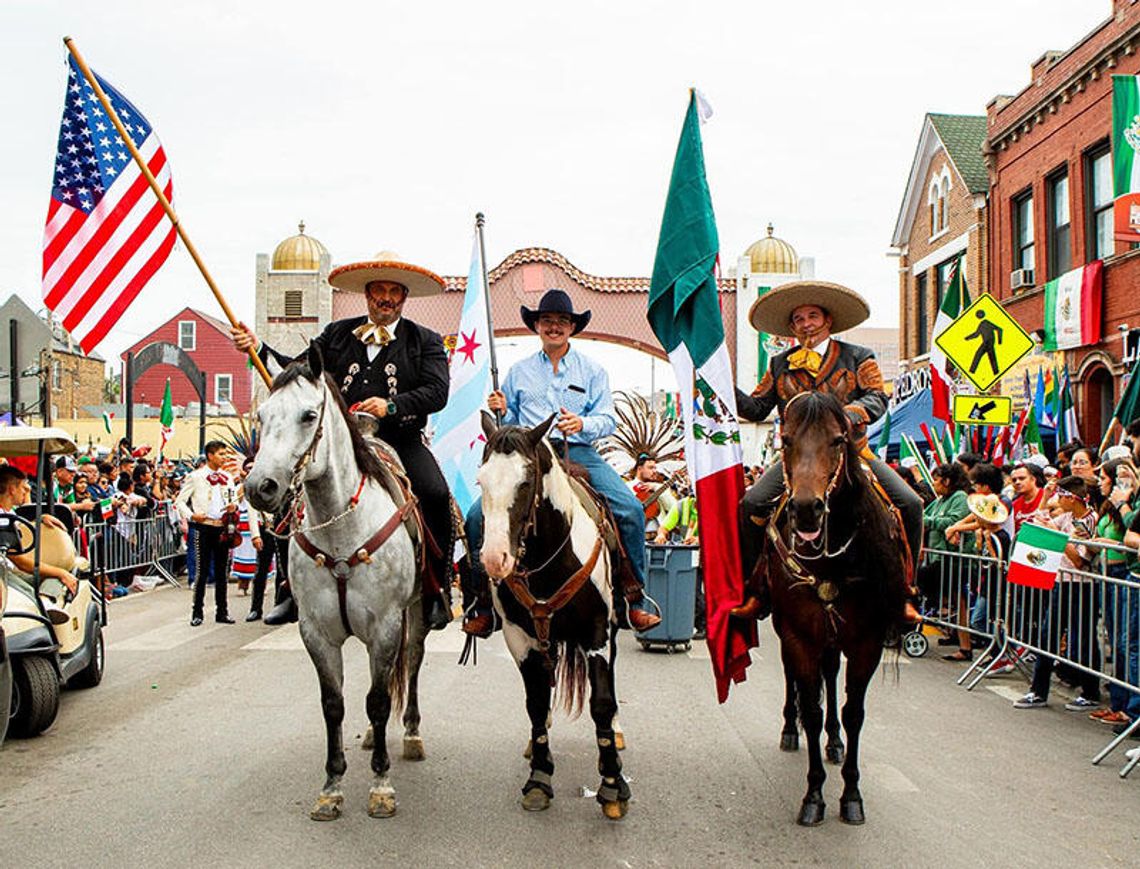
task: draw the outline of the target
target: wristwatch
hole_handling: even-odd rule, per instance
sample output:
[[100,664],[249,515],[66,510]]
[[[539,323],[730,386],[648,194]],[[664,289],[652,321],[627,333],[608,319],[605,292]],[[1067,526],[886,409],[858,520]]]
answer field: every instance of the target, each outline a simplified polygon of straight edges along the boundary
[[395,401],[390,398],[386,403],[386,414],[389,416],[395,416],[397,412],[397,407]]

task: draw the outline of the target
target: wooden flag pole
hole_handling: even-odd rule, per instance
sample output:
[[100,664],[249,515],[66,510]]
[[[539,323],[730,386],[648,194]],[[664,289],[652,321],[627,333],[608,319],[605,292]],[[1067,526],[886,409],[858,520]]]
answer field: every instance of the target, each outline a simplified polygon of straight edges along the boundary
[[[239,322],[223,296],[193,244],[185,232],[172,206],[121,122],[109,99],[85,61],[71,37],[64,37],[64,43],[88,83],[92,88],[117,131],[175,229],[178,235],[222,309],[231,326],[237,327]],[[250,348],[248,353],[253,365],[267,386],[271,385],[272,379],[254,348]]]

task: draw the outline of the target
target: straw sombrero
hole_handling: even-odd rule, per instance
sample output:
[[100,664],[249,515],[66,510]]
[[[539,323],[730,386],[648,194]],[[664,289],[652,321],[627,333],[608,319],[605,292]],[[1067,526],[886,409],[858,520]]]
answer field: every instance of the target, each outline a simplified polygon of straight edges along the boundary
[[397,255],[389,251],[379,253],[371,260],[340,266],[330,272],[328,280],[332,286],[342,290],[363,293],[370,282],[382,280],[399,283],[407,287],[409,297],[433,296],[443,292],[445,284],[443,278],[428,269],[401,261]]
[[989,524],[1002,524],[1008,519],[1009,511],[996,494],[987,494],[975,493],[967,496],[967,502],[970,512],[976,517]]
[[781,336],[791,336],[790,320],[793,310],[804,305],[816,305],[826,310],[831,316],[833,321],[831,333],[839,333],[856,327],[869,317],[868,303],[856,292],[839,284],[813,280],[788,282],[763,293],[752,305],[749,314],[749,321],[758,332],[765,332]]

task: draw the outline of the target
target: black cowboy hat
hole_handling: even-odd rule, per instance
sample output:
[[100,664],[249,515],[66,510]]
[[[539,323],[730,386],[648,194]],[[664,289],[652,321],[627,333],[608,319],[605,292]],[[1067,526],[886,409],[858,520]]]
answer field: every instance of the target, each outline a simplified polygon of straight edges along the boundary
[[545,292],[536,309],[529,309],[524,306],[520,306],[520,314],[527,328],[533,332],[537,332],[537,321],[542,314],[559,314],[569,316],[573,321],[573,329],[572,334],[576,334],[583,330],[591,319],[591,311],[575,312],[569,295],[561,289],[550,289]]

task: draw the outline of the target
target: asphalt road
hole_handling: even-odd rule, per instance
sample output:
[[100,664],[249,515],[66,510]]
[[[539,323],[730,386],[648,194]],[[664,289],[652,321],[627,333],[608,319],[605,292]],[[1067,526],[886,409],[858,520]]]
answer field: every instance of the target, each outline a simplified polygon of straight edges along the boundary
[[736,866],[740,865],[921,866],[1137,865],[1140,860],[1140,776],[1118,779],[1119,755],[1097,768],[1088,759],[1108,741],[1108,729],[1064,708],[1059,689],[1047,709],[1014,711],[1010,701],[1027,689],[1017,674],[990,679],[970,695],[953,683],[959,669],[936,656],[885,667],[873,683],[863,746],[863,790],[869,822],[856,829],[838,822],[839,769],[829,767],[827,821],[816,829],[800,829],[793,820],[805,787],[806,755],[778,751],[782,689],[775,638],[767,631],[747,681],[718,707],[706,652],[646,653],[623,634],[619,664],[621,718],[629,744],[622,757],[635,794],[626,820],[610,823],[581,791],[598,787],[591,722],[557,717],[552,733],[556,797],[549,812],[529,815],[517,805],[527,769],[522,753],[528,734],[521,682],[499,636],[482,645],[477,668],[456,666],[462,636],[455,626],[431,639],[421,687],[427,760],[417,764],[399,759],[399,725],[388,730],[400,810],[392,820],[373,820],[365,814],[370,772],[359,742],[365,728],[366,658],[353,640],[347,650],[345,815],[335,823],[312,823],[307,814],[323,780],[324,737],[315,676],[294,625],[275,629],[259,624],[189,628],[189,592],[166,588],[112,604],[105,681],[94,690],[65,692],[57,724],[38,739],[8,741],[0,751],[0,866],[374,866],[381,862],[419,866]]

